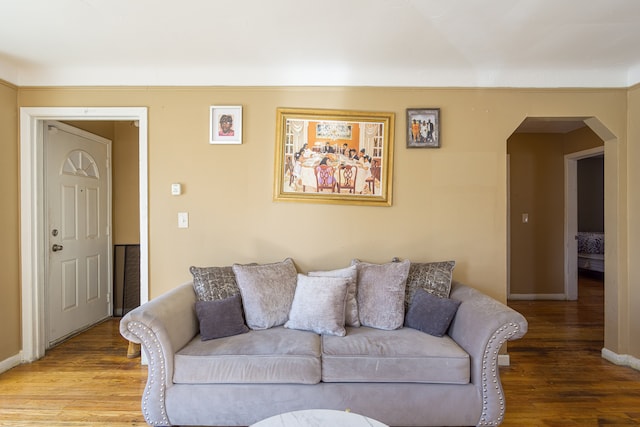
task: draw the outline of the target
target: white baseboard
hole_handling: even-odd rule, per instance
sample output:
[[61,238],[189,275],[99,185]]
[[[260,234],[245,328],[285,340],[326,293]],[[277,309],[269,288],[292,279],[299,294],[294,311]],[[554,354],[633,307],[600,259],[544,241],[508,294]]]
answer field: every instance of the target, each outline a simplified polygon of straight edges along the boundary
[[499,354],[498,357],[498,366],[510,366],[510,356],[507,354]]
[[566,294],[511,294],[508,296],[508,300],[561,300],[566,301],[567,299]]
[[620,355],[610,350],[603,348],[601,354],[604,359],[609,361],[617,365],[629,367],[640,371],[640,359],[634,357],[630,355]]
[[23,354],[19,353],[9,358],[2,361],[0,361],[0,373],[2,373],[12,368],[21,364],[22,362],[22,355]]

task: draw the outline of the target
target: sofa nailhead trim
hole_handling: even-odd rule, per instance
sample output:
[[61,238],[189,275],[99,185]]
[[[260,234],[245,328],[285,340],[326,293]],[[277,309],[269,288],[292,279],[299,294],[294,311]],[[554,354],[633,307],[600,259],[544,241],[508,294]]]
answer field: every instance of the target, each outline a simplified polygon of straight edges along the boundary
[[[519,331],[519,325],[511,322],[502,326],[496,330],[488,341],[487,346],[483,355],[482,366],[482,375],[483,409],[478,426],[497,426],[502,423],[505,412],[505,406],[503,393],[498,379],[499,369],[497,366],[498,353],[503,344],[507,341]],[[490,389],[488,386],[489,380],[487,375],[489,364],[491,367],[491,380],[494,384],[495,391],[492,390],[492,394],[495,394],[499,403],[499,413],[496,419],[492,421],[488,419],[489,417],[489,410],[487,405],[489,400]]]
[[[165,401],[164,399],[166,387],[165,380],[165,362],[160,343],[153,331],[142,323],[133,321],[127,324],[127,329],[133,334],[141,340],[147,352],[149,359],[149,372],[146,386],[142,401],[142,412],[147,423],[155,426],[160,425],[167,426],[171,425],[166,415]],[[159,386],[159,394],[160,398],[158,402],[149,403],[149,398],[152,394],[151,390]],[[150,405],[156,409],[152,412],[159,412],[160,419],[155,419],[150,410]]]

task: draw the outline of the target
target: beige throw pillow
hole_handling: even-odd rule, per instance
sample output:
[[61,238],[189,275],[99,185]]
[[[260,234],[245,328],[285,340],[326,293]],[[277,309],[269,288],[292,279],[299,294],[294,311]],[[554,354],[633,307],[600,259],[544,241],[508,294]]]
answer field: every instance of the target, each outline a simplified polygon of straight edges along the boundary
[[394,330],[403,326],[405,310],[404,303],[406,282],[410,264],[409,259],[401,262],[393,262],[385,264],[374,264],[359,262],[355,264],[358,269],[357,292],[357,300],[360,323],[365,326],[386,330]]
[[242,298],[246,322],[249,328],[260,330],[282,325],[287,321],[297,283],[297,270],[291,258],[288,258],[281,262],[270,264],[244,265],[236,264],[232,266]]

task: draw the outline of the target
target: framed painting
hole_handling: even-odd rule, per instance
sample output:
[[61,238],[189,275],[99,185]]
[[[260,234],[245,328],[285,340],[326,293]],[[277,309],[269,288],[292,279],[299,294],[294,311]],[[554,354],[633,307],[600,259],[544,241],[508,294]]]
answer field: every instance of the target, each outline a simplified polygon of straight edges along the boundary
[[242,106],[210,106],[210,144],[242,144]]
[[407,109],[407,148],[440,148],[440,108],[421,108],[419,109]]
[[387,112],[367,112],[357,111],[279,108],[277,114],[274,192],[274,200],[319,203],[391,206],[393,158],[394,114]]

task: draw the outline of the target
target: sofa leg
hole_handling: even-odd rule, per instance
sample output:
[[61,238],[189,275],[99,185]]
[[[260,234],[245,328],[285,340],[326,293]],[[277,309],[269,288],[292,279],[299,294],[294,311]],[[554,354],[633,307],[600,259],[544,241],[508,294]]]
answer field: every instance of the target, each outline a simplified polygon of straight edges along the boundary
[[139,357],[141,354],[141,348],[140,344],[137,344],[133,342],[129,341],[127,353],[127,358],[131,359]]

